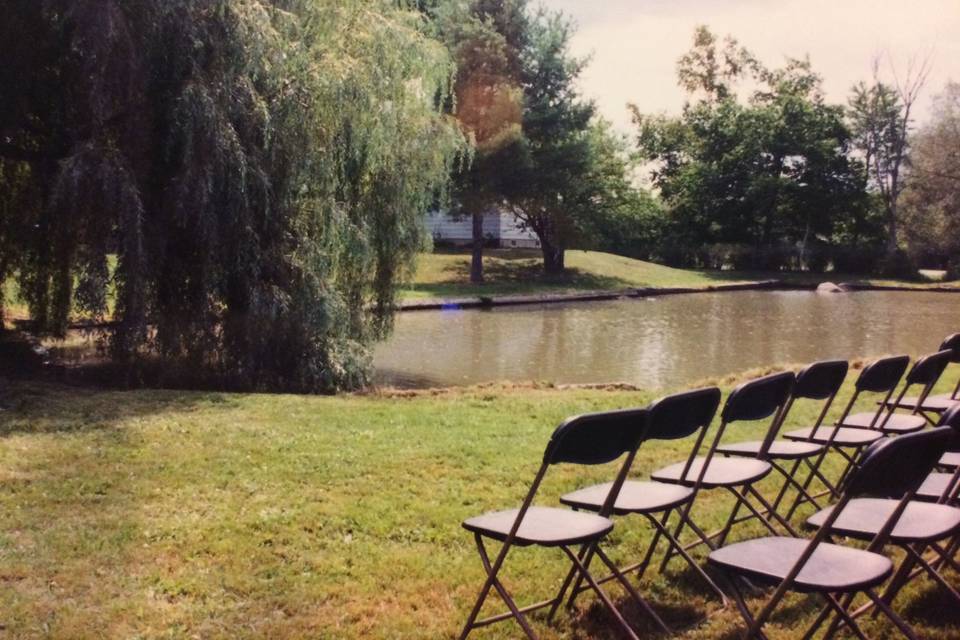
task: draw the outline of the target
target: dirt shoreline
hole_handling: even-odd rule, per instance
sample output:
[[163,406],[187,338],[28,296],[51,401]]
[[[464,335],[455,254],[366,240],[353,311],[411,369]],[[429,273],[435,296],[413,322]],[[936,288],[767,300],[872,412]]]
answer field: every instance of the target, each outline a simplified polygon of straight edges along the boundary
[[[815,291],[819,283],[795,283],[779,280],[758,281],[715,285],[704,287],[649,287],[550,294],[463,297],[452,298],[403,301],[397,306],[401,312],[446,310],[580,302],[605,301],[628,298],[643,298],[687,294],[760,290],[792,290]],[[916,292],[960,293],[960,288],[934,285],[913,287],[896,285],[879,285],[851,282],[837,285],[847,291],[893,291]]]

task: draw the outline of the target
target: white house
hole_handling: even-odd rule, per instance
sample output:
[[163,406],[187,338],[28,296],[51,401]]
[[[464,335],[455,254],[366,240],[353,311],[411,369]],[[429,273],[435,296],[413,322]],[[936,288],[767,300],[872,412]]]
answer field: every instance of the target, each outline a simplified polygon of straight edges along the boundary
[[[484,235],[491,242],[502,248],[540,248],[540,243],[535,233],[525,229],[513,214],[503,211],[491,210],[484,215]],[[427,229],[437,243],[445,243],[460,246],[472,244],[472,218],[469,214],[457,218],[440,211],[429,213],[426,222]]]

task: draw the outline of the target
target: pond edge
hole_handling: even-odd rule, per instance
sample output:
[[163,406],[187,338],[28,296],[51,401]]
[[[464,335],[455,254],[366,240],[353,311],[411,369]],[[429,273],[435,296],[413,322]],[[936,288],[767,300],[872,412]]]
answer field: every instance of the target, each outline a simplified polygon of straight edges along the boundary
[[[797,283],[773,279],[768,280],[715,285],[703,287],[648,287],[550,294],[490,296],[483,296],[441,299],[411,300],[398,303],[398,310],[403,312],[502,307],[506,306],[535,305],[580,302],[605,301],[629,298],[641,298],[700,293],[744,291],[754,290],[815,291],[820,283]],[[960,287],[938,286],[915,286],[885,285],[850,282],[837,285],[845,291],[894,291],[917,292],[960,293]]]

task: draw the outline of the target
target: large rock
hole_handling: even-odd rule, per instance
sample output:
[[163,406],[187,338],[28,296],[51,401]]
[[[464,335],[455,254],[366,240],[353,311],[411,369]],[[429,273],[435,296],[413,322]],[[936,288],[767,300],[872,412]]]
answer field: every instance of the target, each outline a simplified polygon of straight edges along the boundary
[[846,289],[834,283],[830,282],[825,282],[820,284],[817,288],[817,293],[825,294],[834,293],[841,293],[846,292]]

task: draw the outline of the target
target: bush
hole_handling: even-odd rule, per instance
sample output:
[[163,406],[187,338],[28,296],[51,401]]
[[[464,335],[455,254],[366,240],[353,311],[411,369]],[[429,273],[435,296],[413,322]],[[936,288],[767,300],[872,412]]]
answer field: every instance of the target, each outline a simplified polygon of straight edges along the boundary
[[862,274],[872,274],[877,272],[882,255],[882,249],[875,246],[853,246],[841,245],[832,247],[829,252],[834,271],[845,273]]

